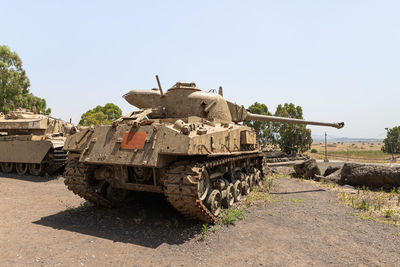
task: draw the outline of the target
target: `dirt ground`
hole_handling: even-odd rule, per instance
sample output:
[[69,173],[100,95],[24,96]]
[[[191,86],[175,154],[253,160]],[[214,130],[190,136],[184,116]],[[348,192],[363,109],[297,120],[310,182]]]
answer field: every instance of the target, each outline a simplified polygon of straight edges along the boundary
[[323,189],[315,185],[288,178],[277,178],[271,194],[272,202],[248,208],[243,221],[239,221],[235,226],[222,227],[214,232],[209,231],[202,242],[201,237],[201,223],[183,219],[161,196],[144,194],[135,196],[143,201],[133,200],[125,206],[111,210],[86,205],[80,206],[83,201],[65,188],[62,179],[49,179],[30,177],[9,176],[0,178],[0,192],[1,196],[0,209],[0,266],[152,266],[156,265],[169,266],[191,266],[195,265],[212,266],[302,266],[306,265],[327,266],[361,265],[376,266],[400,266],[400,229],[394,226],[361,219],[350,214],[356,212],[353,208],[340,205],[335,193]]

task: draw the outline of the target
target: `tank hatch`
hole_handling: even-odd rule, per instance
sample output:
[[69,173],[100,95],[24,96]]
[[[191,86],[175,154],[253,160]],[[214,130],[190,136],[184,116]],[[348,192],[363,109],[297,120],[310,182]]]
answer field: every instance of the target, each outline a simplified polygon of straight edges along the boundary
[[178,82],[167,91],[171,90],[180,89],[186,89],[200,91],[200,90],[196,85],[194,82],[188,83],[180,82]]

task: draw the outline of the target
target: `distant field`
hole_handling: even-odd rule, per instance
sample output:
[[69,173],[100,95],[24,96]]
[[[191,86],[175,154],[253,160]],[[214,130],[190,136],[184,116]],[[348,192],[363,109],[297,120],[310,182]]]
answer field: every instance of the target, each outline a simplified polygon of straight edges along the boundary
[[[327,145],[328,159],[333,160],[338,160],[360,162],[375,162],[379,163],[386,162],[391,162],[391,154],[386,154],[381,151],[382,142],[355,142],[351,143],[343,142],[328,142]],[[305,153],[317,159],[325,159],[325,144],[322,142],[314,142],[310,150]],[[318,153],[311,153],[311,149],[316,149]]]

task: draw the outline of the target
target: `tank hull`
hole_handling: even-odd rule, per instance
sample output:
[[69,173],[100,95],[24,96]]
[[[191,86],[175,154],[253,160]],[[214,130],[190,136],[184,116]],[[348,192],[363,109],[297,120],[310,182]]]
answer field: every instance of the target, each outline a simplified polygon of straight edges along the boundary
[[50,150],[52,146],[51,142],[45,141],[0,141],[0,151],[5,152],[0,154],[0,162],[25,163],[34,163],[38,164],[42,162],[47,154]]
[[66,152],[62,150],[62,148],[65,138],[59,138],[52,140],[47,140],[40,136],[7,136],[5,137],[0,137],[0,157],[0,170],[7,173],[14,172],[21,174],[44,175],[45,173],[52,174],[64,166],[66,162],[67,156]]
[[46,173],[50,174],[65,166],[67,153],[62,150],[67,136],[76,132],[74,125],[42,114],[36,114],[24,109],[17,109],[5,115],[0,116],[0,171],[8,173],[16,172],[20,174],[44,175]]
[[[68,162],[64,173],[65,183],[71,191],[90,201],[100,205],[110,207],[120,201],[118,197],[126,196],[128,192],[144,191],[164,194],[174,207],[187,216],[208,222],[213,222],[217,220],[219,211],[215,210],[208,200],[208,194],[212,192],[228,207],[243,194],[248,194],[252,187],[260,183],[266,171],[264,163],[264,154],[259,152],[254,132],[250,127],[223,122],[212,122],[193,117],[183,120],[154,120],[146,121],[134,126],[127,124],[95,127],[73,135],[67,139],[64,149],[69,151]],[[232,191],[236,183],[236,194]]]

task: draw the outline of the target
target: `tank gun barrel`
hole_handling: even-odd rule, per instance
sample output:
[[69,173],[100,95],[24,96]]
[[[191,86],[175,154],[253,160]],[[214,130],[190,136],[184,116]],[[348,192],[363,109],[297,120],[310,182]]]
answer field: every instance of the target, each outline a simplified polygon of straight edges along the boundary
[[313,121],[309,121],[298,119],[282,117],[264,115],[249,113],[246,117],[245,121],[249,121],[253,120],[262,121],[272,122],[289,123],[302,124],[309,125],[324,126],[333,127],[339,129],[344,127],[344,122],[333,123],[321,122]]

